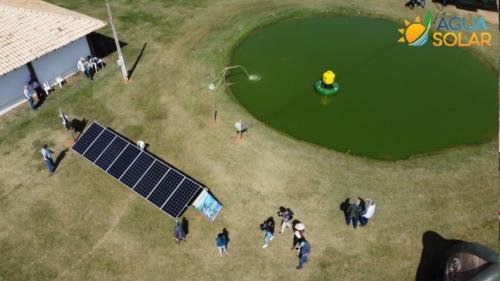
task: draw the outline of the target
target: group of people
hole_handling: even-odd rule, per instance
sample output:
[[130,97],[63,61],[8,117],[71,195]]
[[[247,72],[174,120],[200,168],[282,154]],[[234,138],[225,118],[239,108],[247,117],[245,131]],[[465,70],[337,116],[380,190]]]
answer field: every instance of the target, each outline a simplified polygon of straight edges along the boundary
[[[183,218],[182,221],[175,219],[173,232],[175,241],[177,244],[181,244],[181,243],[186,241],[189,230],[188,224],[188,220],[185,218]],[[216,246],[221,257],[228,254],[229,234],[228,229],[224,228],[221,233],[217,234],[215,240]]]
[[105,64],[103,60],[99,58],[91,56],[87,56],[87,58],[82,57],[78,60],[77,65],[77,69],[81,72],[83,72],[88,79],[93,80],[93,78],[96,72],[101,69],[105,66]]
[[404,5],[410,8],[411,9],[412,9],[416,6],[422,6],[420,7],[425,8],[425,0],[410,0]]
[[[281,206],[276,214],[281,218],[281,224],[279,233],[283,233],[287,228],[291,228],[294,232],[293,240],[291,249],[299,252],[298,259],[299,257],[299,263],[296,269],[300,271],[308,260],[308,258],[311,251],[311,247],[309,243],[304,236],[305,228],[304,224],[297,220],[293,220],[294,213],[291,209]],[[267,248],[270,242],[275,238],[274,233],[275,229],[275,225],[274,218],[271,216],[262,223],[260,227],[263,232],[264,236],[264,243],[262,248]]]
[[353,228],[355,229],[359,226],[357,225],[366,226],[369,221],[373,216],[375,211],[376,205],[372,199],[368,199],[364,200],[360,197],[353,203],[350,203],[350,198],[347,198],[341,205],[340,209],[344,212],[345,220],[346,224],[349,225],[352,223]]

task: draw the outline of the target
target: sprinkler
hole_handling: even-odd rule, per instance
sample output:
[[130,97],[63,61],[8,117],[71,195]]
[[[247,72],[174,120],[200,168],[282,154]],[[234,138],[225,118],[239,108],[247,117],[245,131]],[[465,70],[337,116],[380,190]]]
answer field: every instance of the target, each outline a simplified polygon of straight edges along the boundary
[[208,84],[208,86],[209,90],[213,90],[217,89],[220,85],[220,84],[224,83],[225,86],[233,84],[234,83],[230,83],[226,80],[229,75],[231,70],[239,68],[239,69],[243,70],[243,72],[250,82],[251,81],[258,81],[261,79],[260,76],[254,74],[250,75],[246,69],[243,66],[239,65],[234,65],[236,66],[231,66],[223,68],[220,75],[218,76]]

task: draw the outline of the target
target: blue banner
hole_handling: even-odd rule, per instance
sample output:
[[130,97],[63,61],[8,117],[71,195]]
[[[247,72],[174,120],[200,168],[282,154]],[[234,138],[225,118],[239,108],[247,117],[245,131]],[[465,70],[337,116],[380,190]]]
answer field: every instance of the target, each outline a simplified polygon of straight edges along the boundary
[[203,214],[210,220],[213,222],[219,213],[222,207],[222,205],[205,189],[197,198],[192,205],[197,209]]

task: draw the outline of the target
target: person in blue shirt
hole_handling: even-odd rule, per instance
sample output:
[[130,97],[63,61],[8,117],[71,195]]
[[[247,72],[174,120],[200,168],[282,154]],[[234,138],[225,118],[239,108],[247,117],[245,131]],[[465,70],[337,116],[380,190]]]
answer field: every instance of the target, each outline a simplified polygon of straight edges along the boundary
[[55,170],[55,164],[52,158],[52,151],[49,150],[47,144],[44,144],[41,151],[43,158],[45,161],[47,165],[49,172],[53,173]]
[[186,240],[186,235],[184,231],[184,228],[181,222],[177,219],[175,221],[174,232],[175,240],[177,244],[180,244],[181,242]]
[[228,242],[225,234],[223,233],[219,233],[216,238],[216,246],[218,249],[219,253],[221,257],[225,254],[228,255],[227,248],[227,242]]
[[297,270],[301,270],[306,262],[308,261],[309,255],[311,251],[311,247],[308,241],[304,238],[302,238],[300,244],[299,260],[299,264],[296,268]]
[[274,239],[274,235],[275,227],[274,219],[273,217],[269,217],[262,225],[261,223],[261,229],[263,230],[264,236],[264,246],[263,244],[262,248],[267,248],[269,244],[270,241]]

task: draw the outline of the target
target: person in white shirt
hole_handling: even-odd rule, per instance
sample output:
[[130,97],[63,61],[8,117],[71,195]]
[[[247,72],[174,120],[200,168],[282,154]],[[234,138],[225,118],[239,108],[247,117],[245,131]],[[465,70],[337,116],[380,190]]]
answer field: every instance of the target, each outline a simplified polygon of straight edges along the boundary
[[85,61],[83,57],[80,57],[80,58],[77,63],[77,67],[78,71],[82,72],[82,74],[85,70],[84,63]]
[[240,120],[238,121],[234,124],[234,125],[237,135],[241,136],[239,137],[241,138],[243,137],[243,133],[247,131],[247,127],[243,124],[241,120]]
[[71,130],[72,129],[70,117],[65,114],[64,113],[60,107],[59,112],[59,116],[61,120],[62,124],[67,130]]
[[366,202],[366,209],[365,211],[360,218],[361,226],[365,226],[367,225],[369,220],[371,219],[374,214],[376,206],[375,202],[373,200],[369,199],[367,199]]
[[49,172],[53,173],[55,170],[55,163],[53,162],[52,155],[52,151],[49,150],[47,144],[44,144],[41,151],[43,158],[45,161],[47,165]]
[[26,86],[25,84],[23,93],[25,97],[30,105],[31,109],[35,110],[36,108],[33,98],[33,92],[31,88],[27,85]]

